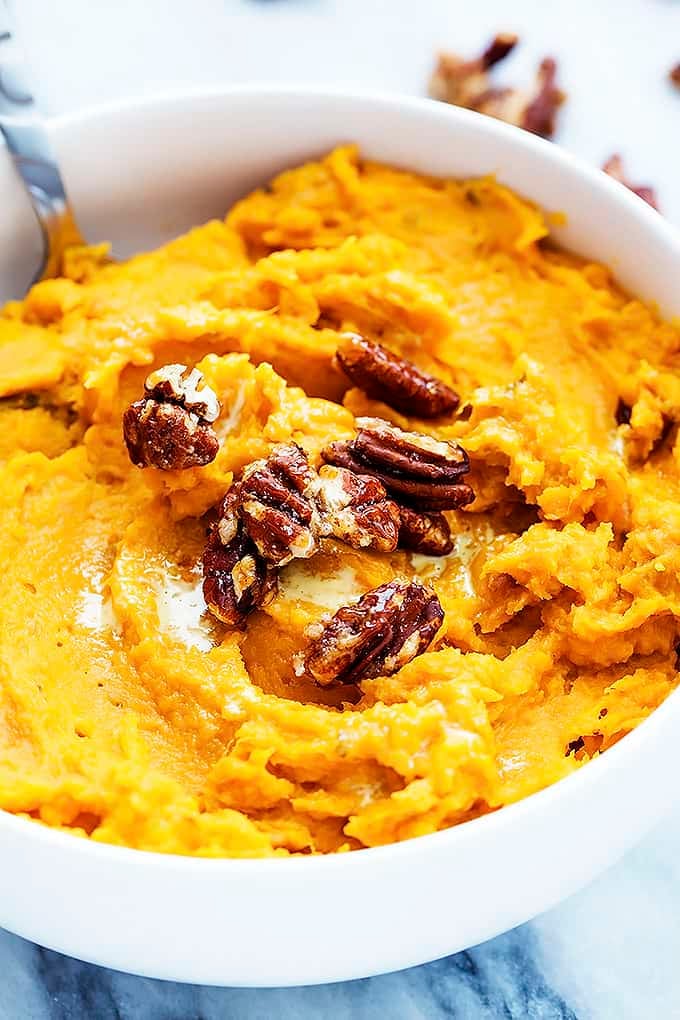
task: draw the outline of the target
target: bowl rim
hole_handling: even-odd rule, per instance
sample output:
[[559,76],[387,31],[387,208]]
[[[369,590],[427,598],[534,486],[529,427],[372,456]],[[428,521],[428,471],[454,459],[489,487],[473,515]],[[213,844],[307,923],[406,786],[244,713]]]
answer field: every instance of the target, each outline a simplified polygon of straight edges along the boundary
[[[262,857],[219,857],[187,855],[140,849],[84,838],[0,808],[0,832],[5,826],[19,836],[75,854],[93,855],[104,863],[177,871],[184,876],[197,871],[214,873],[264,871],[270,874],[295,868],[324,873],[347,868],[361,869],[414,852],[450,848],[477,838],[479,834],[495,834],[500,841],[506,828],[521,825],[524,816],[547,809],[557,798],[577,798],[581,787],[616,769],[621,758],[637,754],[654,740],[656,732],[673,712],[680,717],[680,687],[676,689],[633,730],[603,754],[576,771],[527,796],[481,816],[435,832],[392,843],[340,853]],[[134,115],[150,116],[155,112],[227,101],[231,98],[269,98],[274,102],[304,101],[367,103],[398,110],[457,120],[482,133],[493,136],[566,169],[583,184],[605,192],[622,207],[622,214],[639,219],[647,230],[657,235],[658,242],[680,255],[680,230],[627,188],[561,146],[512,125],[472,111],[427,98],[370,89],[349,89],[311,83],[280,83],[259,81],[249,84],[159,90],[141,97],[134,96],[85,107],[49,118],[48,131],[58,146],[59,136],[85,129],[93,119],[124,117]]]
[[431,98],[371,89],[356,89],[293,82],[282,85],[264,80],[246,84],[218,85],[210,87],[197,86],[179,89],[160,89],[143,96],[130,96],[101,103],[93,103],[75,110],[49,117],[47,127],[51,136],[82,128],[89,121],[118,116],[145,115],[171,107],[178,109],[184,104],[191,106],[220,102],[230,98],[269,98],[272,102],[306,100],[329,102],[337,101],[373,104],[412,113],[457,120],[493,137],[497,137],[568,169],[599,190],[603,189],[630,213],[640,219],[680,254],[680,227],[673,224],[634,192],[597,167],[554,142],[491,116]]

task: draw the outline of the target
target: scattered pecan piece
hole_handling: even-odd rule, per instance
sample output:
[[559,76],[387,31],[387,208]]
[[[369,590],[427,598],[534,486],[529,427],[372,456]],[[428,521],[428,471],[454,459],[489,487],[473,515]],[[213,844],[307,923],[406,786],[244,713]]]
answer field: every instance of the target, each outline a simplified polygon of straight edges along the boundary
[[669,72],[669,79],[673,85],[680,89],[680,63],[673,66]]
[[417,581],[405,582],[393,580],[365,594],[356,604],[341,608],[295,662],[296,673],[309,675],[318,685],[324,687],[357,683],[364,679],[394,673],[427,649],[434,639],[443,621],[444,614],[437,595]]
[[469,460],[464,450],[455,443],[435,439],[429,436],[404,431],[380,419],[361,418],[356,421],[359,429],[355,440],[332,443],[321,452],[324,461],[360,474],[368,474],[378,478],[392,497],[420,511],[456,509],[466,505],[475,498],[470,487],[460,480],[469,469]]
[[519,121],[519,126],[533,133],[545,138],[550,138],[555,134],[557,112],[566,99],[566,94],[556,85],[557,65],[554,58],[548,57],[542,60],[537,71],[534,89]]
[[498,33],[490,42],[482,53],[479,59],[483,70],[487,70],[507,57],[517,44],[519,40],[517,34],[505,32],[506,33]]
[[123,414],[123,435],[132,462],[140,467],[153,466],[162,470],[173,470],[204,466],[214,460],[219,448],[219,440],[212,426],[220,412],[220,404],[214,391],[203,384],[203,375],[195,368],[190,371],[185,365],[171,364],[152,372],[145,381],[145,398],[131,404]]
[[409,361],[398,356],[383,346],[352,332],[344,337],[336,353],[336,359],[339,366],[354,384],[370,397],[381,401],[407,415],[414,415],[424,418],[434,418],[452,412],[458,405],[459,399],[456,393],[442,381],[422,371]]
[[517,37],[509,35],[497,36],[478,60],[465,60],[451,53],[441,54],[430,82],[429,93],[431,97],[495,117],[547,138],[553,137],[556,125],[556,114],[566,97],[556,84],[557,66],[554,58],[546,57],[539,65],[534,86],[529,90],[493,86],[487,70],[506,56],[517,42]]
[[557,64],[553,58],[545,58],[539,65],[533,90],[527,93],[513,88],[491,88],[485,93],[478,97],[474,107],[478,112],[492,116],[546,138],[551,138],[555,132],[557,111],[567,97],[556,85]]
[[272,565],[283,566],[295,558],[308,558],[318,550],[317,536],[318,524],[314,499],[315,475],[303,450],[294,443],[277,445],[266,460],[255,461],[246,468],[239,484],[239,511],[247,532],[262,557]]
[[445,556],[453,550],[453,541],[447,519],[441,512],[417,512],[406,506],[400,506],[400,518],[399,545],[403,548],[425,555],[436,556]]
[[237,494],[231,489],[220,503],[217,522],[211,527],[202,560],[204,576],[203,593],[207,607],[214,616],[229,626],[243,626],[247,615],[254,609],[265,604],[276,591],[276,573],[263,559],[250,539],[237,515],[235,507]]
[[659,207],[655,190],[649,186],[637,186],[630,183],[626,177],[623,165],[623,161],[620,154],[614,154],[603,164],[602,169],[604,172],[619,182],[658,211]]
[[399,540],[400,512],[395,502],[388,498],[384,485],[375,477],[355,474],[343,468],[327,465],[320,469],[316,485],[316,498],[319,511],[321,534],[331,535],[355,548],[369,548],[384,552],[395,551]]
[[478,58],[466,59],[449,52],[441,52],[429,84],[429,95],[433,98],[455,105],[472,108],[480,95],[489,89],[489,80],[486,72],[509,54],[518,42],[518,37],[510,32],[497,34]]

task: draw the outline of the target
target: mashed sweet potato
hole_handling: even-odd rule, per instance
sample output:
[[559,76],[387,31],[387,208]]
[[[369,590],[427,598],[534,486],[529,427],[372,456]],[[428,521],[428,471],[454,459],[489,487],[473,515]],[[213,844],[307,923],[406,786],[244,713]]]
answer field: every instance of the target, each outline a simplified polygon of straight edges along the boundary
[[[178,854],[245,856],[336,851],[388,843],[453,825],[520,799],[576,770],[639,724],[676,686],[680,572],[680,331],[619,290],[607,269],[551,248],[542,212],[493,180],[441,181],[365,162],[349,146],[287,174],[237,204],[228,216],[122,265],[109,262],[103,247],[70,252],[63,278],[40,283],[0,318],[2,626],[0,630],[0,808],[100,841]],[[204,514],[228,489],[234,473],[281,441],[298,441],[315,463],[324,444],[353,435],[355,416],[368,414],[460,442],[470,454],[475,503],[449,515],[456,547],[446,558],[358,551],[328,540],[319,556],[284,567],[276,600],[250,617],[245,631],[229,631],[205,613],[198,562],[205,538]],[[291,663],[308,625],[396,575],[421,577],[434,587],[446,612],[443,640],[392,676],[364,681],[353,696],[296,679]],[[132,467],[121,438],[121,415],[152,367],[170,362],[197,363],[222,402],[219,455],[208,467],[172,472]],[[409,420],[348,386],[330,363],[341,330],[355,330],[382,343],[453,386],[462,397],[459,412],[435,423]]]

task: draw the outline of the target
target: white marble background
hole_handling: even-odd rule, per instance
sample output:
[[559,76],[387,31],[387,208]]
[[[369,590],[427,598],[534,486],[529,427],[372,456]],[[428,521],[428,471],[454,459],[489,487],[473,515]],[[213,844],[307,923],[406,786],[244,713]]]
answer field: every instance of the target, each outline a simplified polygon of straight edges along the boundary
[[[311,81],[422,94],[435,49],[447,46],[474,53],[497,28],[517,30],[524,44],[503,66],[501,76],[510,83],[527,80],[540,57],[550,53],[559,58],[562,84],[571,97],[561,116],[558,141],[597,165],[615,150],[623,153],[635,182],[656,185],[663,213],[680,225],[680,100],[664,79],[669,66],[680,60],[680,0],[450,0],[143,0],[13,0],[14,15],[34,72],[36,93],[51,114],[120,98],[191,86],[238,81]],[[308,989],[270,990],[204,989],[143,980],[77,963],[0,932],[0,1020],[32,1018],[179,1020],[221,1018],[295,1020],[389,1017],[419,1020],[441,1017],[636,1020],[680,1018],[680,812],[675,811],[634,851],[584,891],[528,925],[468,952],[415,970],[359,982]],[[590,837],[588,832],[573,832],[573,853],[578,854]]]

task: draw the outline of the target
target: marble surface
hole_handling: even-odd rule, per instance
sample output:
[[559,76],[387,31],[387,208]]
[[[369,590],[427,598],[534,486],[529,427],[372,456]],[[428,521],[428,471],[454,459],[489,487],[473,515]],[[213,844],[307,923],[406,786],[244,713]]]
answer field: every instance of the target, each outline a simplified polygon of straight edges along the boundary
[[[664,80],[666,69],[680,58],[680,0],[515,0],[511,6],[502,0],[419,0],[177,0],[99,0],[14,0],[14,13],[34,70],[37,93],[52,114],[122,97],[230,81],[313,81],[421,94],[434,50],[442,45],[473,51],[497,28],[516,29],[526,41],[504,71],[507,81],[526,79],[539,58],[549,52],[559,57],[563,82],[571,97],[562,117],[559,142],[598,165],[613,151],[622,151],[637,182],[656,184],[664,214],[680,224],[677,152],[680,101]],[[346,984],[302,989],[264,990],[198,988],[142,979],[82,964],[0,932],[0,1019],[211,1020],[219,1018],[295,1020],[390,1017],[412,1020],[507,1018],[630,1020],[680,1017],[680,811],[674,810],[646,840],[588,888],[527,925],[463,954],[400,973]],[[590,833],[573,833],[573,852],[578,855]]]

